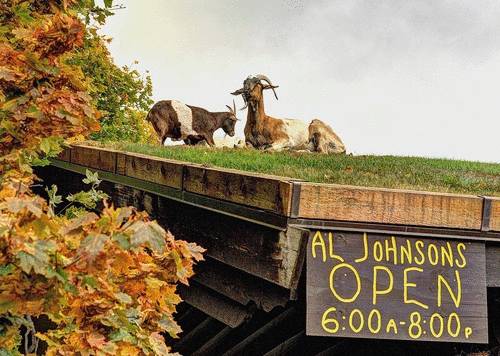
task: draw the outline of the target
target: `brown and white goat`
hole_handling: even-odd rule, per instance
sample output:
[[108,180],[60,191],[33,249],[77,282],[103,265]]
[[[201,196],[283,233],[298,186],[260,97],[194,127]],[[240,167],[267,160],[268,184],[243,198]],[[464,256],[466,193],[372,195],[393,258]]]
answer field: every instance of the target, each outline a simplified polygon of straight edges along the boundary
[[228,112],[210,112],[202,108],[187,105],[175,100],[164,100],[156,103],[149,112],[146,119],[152,124],[162,145],[167,137],[175,141],[183,140],[186,144],[193,145],[205,140],[211,146],[215,146],[213,134],[217,129],[222,128],[227,135],[234,136],[235,132],[235,125],[237,120],[235,104],[233,100],[233,108],[226,105]]
[[[320,120],[313,120],[309,125],[301,120],[289,119],[280,119],[269,116],[265,113],[264,108],[263,91],[269,89],[273,90],[274,96],[278,99],[275,89],[279,87],[274,85],[267,76],[261,74],[259,75],[249,76],[244,82],[242,88],[232,93],[234,95],[242,95],[245,102],[244,109],[248,107],[247,120],[244,131],[246,142],[256,148],[261,149],[283,150],[283,149],[306,150],[328,153],[336,153],[345,152],[344,145],[338,136],[334,134],[332,129]],[[333,147],[341,147],[341,149],[330,149]]]
[[242,88],[232,93],[234,95],[242,95],[246,105],[243,109],[248,107],[247,120],[244,130],[246,142],[250,144],[255,148],[262,149],[282,150],[283,149],[305,149],[308,142],[308,125],[302,121],[290,119],[278,119],[267,115],[264,110],[263,90],[272,89],[277,100],[278,98],[275,90],[278,86],[273,85],[269,78],[264,75],[249,76],[244,82]]

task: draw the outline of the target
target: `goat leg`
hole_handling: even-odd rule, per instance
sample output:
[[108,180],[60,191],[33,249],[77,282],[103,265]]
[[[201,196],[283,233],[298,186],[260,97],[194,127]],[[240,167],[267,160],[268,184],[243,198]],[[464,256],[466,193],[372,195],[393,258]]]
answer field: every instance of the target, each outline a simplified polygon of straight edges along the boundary
[[209,146],[215,146],[215,143],[212,135],[207,135],[204,137]]

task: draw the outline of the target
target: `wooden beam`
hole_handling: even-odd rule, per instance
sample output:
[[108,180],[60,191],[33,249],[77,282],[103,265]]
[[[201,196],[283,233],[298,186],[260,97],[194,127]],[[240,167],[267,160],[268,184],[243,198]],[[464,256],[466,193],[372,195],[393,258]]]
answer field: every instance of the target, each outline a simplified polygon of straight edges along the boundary
[[196,274],[191,279],[202,285],[226,296],[242,305],[247,305],[253,302],[258,308],[268,312],[278,306],[284,307],[290,301],[290,291],[273,283],[269,282],[220,262],[214,260],[207,256],[206,261],[195,270]]
[[133,153],[127,153],[125,156],[125,166],[124,175],[130,177],[179,189],[182,189],[183,169],[183,164],[175,161]]
[[197,350],[190,355],[195,356],[200,356],[213,354],[213,352],[220,344],[224,342],[226,338],[230,335],[233,330],[231,327],[227,326],[224,328],[212,338],[203,345]]
[[195,328],[191,330],[185,335],[181,336],[180,340],[174,344],[174,350],[186,354],[195,349],[200,345],[215,332],[216,333],[221,324],[216,320],[208,316],[204,321],[198,324]]
[[223,354],[225,356],[236,356],[241,355],[253,347],[260,350],[264,345],[269,343],[274,337],[273,332],[280,331],[293,327],[295,323],[293,321],[297,314],[297,310],[294,308],[290,308],[285,310],[246,338]]
[[[187,192],[167,186],[130,177],[119,174],[115,174],[97,169],[91,170],[98,172],[100,179],[113,183],[142,190],[148,192],[179,202],[235,218],[281,231],[286,230],[287,222],[287,217],[266,211],[234,203],[227,201],[223,201],[206,196]],[[60,168],[64,170],[81,174],[85,174],[87,167],[55,159],[51,159],[51,166]],[[119,163],[121,153],[117,153],[117,160]]]
[[236,170],[190,166],[186,166],[183,188],[187,191],[258,208],[260,209],[269,210],[282,215],[289,215],[291,200],[291,189],[292,185],[288,178],[272,176],[261,174],[255,174]]
[[80,166],[112,173],[167,187],[173,187],[185,193],[202,198],[207,198],[234,204],[243,207],[249,207],[272,213],[278,216],[306,219],[359,222],[382,224],[399,225],[500,232],[500,197],[490,198],[491,206],[489,212],[490,220],[485,228],[483,216],[484,198],[478,196],[389,189],[300,182],[290,178],[245,172],[237,170],[205,167],[195,164],[158,158],[144,155],[85,145],[76,145],[60,154],[60,161],[70,161]]
[[66,148],[58,155],[57,159],[62,160],[60,161],[70,162],[71,160],[71,148]]
[[71,150],[71,163],[77,164],[88,168],[97,169],[108,172],[115,173],[116,167],[116,159],[118,151],[88,146],[79,145],[77,146],[73,146]]
[[250,317],[252,313],[243,306],[216,292],[204,287],[193,281],[191,282],[189,287],[181,286],[179,288],[179,294],[185,302],[220,322],[233,328],[237,327]]
[[482,206],[483,202],[481,197],[466,195],[445,194],[441,193],[348,186],[329,184],[301,183],[300,200],[297,213],[298,217],[304,218],[337,220],[344,221],[410,225],[453,228],[472,229],[481,229]]
[[303,330],[283,342],[268,352],[263,355],[268,356],[272,356],[289,355],[296,354],[299,350],[303,352],[307,351],[300,347],[303,345],[305,337],[305,330]]

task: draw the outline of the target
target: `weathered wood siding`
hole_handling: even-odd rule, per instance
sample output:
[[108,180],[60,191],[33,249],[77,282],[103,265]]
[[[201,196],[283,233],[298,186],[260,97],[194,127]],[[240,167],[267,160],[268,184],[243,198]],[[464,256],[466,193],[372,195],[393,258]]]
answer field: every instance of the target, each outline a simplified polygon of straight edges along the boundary
[[182,188],[183,174],[183,166],[177,162],[159,158],[152,157],[140,154],[133,154],[129,153],[124,155],[125,163],[124,162],[125,169],[122,175],[144,180],[150,182],[156,183],[175,188],[180,189]]
[[480,196],[445,194],[440,193],[347,186],[328,184],[300,183],[300,201],[298,207],[297,216],[303,218],[394,224],[438,227],[472,229],[480,229],[481,223],[483,200]]
[[215,168],[207,168],[199,166],[186,166],[186,173],[184,177],[184,183],[183,187],[187,191],[258,208],[273,211],[280,214],[288,215],[291,196],[291,190],[292,184],[285,178],[273,176],[243,172],[235,170]]

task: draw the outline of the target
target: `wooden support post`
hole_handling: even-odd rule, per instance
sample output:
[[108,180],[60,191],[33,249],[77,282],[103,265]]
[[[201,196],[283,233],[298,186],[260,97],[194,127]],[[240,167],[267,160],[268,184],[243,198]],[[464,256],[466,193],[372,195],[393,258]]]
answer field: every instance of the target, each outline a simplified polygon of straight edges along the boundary
[[298,354],[297,350],[301,348],[301,343],[303,343],[305,338],[305,330],[303,330],[298,333],[294,335],[265,354],[265,356],[277,356],[293,354]]
[[249,350],[252,346],[260,350],[264,346],[269,343],[269,339],[274,339],[273,331],[291,326],[291,321],[295,317],[297,312],[295,308],[289,308],[281,313],[273,319],[250,335],[239,343],[223,354],[225,356],[237,356],[243,354],[245,350]]
[[212,338],[201,347],[199,349],[192,353],[192,356],[200,356],[213,354],[213,352],[230,334],[233,330],[231,327],[227,326],[224,328]]
[[175,350],[183,354],[188,353],[197,348],[201,344],[208,338],[212,335],[217,332],[216,330],[220,329],[222,324],[211,317],[207,317],[204,321],[199,324],[193,329],[183,336],[179,342],[175,344]]

